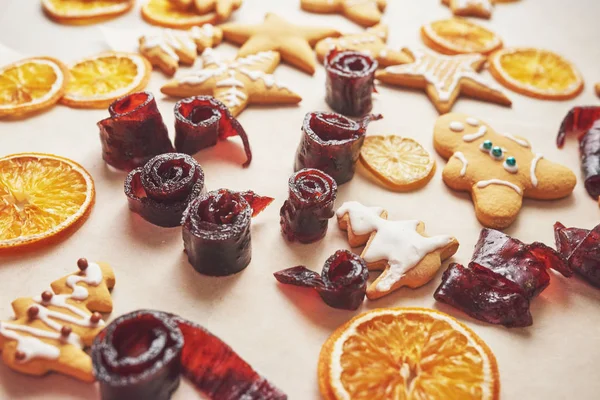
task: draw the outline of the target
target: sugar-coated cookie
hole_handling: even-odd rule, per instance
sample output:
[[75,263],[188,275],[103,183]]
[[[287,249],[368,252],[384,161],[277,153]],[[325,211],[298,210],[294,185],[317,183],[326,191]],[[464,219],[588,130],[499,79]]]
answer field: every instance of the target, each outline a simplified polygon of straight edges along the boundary
[[478,73],[483,67],[487,58],[479,54],[459,55],[450,56],[437,54],[426,50],[415,50],[403,49],[415,60],[408,64],[391,66],[377,72],[376,76],[381,82],[411,88],[423,88],[428,95],[438,111],[443,114],[450,111],[461,92],[471,97],[508,106],[512,104],[509,98],[505,95],[500,86]]
[[387,221],[387,211],[379,207],[368,207],[356,202],[346,202],[336,212],[340,229],[348,231],[348,239],[351,246],[356,247],[366,245],[361,255],[370,270],[383,272],[367,289],[367,297],[372,300],[382,297],[404,286],[415,288],[425,285],[435,276],[443,261],[455,254],[460,244],[455,238],[445,235],[430,237],[424,236],[425,224],[419,220]]
[[301,0],[301,8],[306,11],[317,13],[339,13],[345,16],[349,19],[365,27],[376,25],[381,21],[382,15],[387,5],[387,0]]
[[37,296],[17,299],[12,304],[16,320],[0,322],[0,346],[4,363],[14,370],[30,375],[43,375],[52,371],[62,373],[83,381],[94,382],[91,359],[84,349],[92,344],[93,339],[106,326],[99,313],[108,313],[113,309],[110,291],[115,286],[115,276],[109,264],[88,262],[84,259],[79,259],[78,264],[80,271],[53,282],[50,289]]
[[505,229],[514,222],[522,206],[523,197],[544,200],[558,199],[568,196],[573,190],[576,184],[575,174],[569,169],[561,165],[546,160],[541,154],[533,152],[530,143],[525,139],[506,133],[497,133],[490,126],[483,122],[463,114],[452,113],[439,117],[434,128],[434,146],[438,153],[449,161],[443,171],[443,180],[452,189],[470,193],[474,203],[477,218],[485,226],[496,229]]

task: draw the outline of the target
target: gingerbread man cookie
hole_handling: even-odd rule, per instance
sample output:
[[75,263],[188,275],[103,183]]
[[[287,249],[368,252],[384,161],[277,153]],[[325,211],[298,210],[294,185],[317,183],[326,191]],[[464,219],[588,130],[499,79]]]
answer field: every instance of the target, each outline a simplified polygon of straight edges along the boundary
[[146,57],[152,65],[157,67],[170,76],[174,75],[180,63],[192,66],[199,52],[203,52],[207,48],[211,48],[221,43],[223,34],[221,29],[210,24],[206,24],[201,27],[194,27],[187,31],[183,31],[166,28],[143,36],[139,39],[140,53]]
[[239,115],[249,103],[264,104],[295,104],[301,101],[301,97],[276,80],[270,73],[274,71],[280,60],[279,53],[271,51],[262,52],[235,60],[227,62],[221,61],[214,49],[208,48],[202,54],[203,68],[185,76],[172,80],[162,87],[161,91],[165,94],[176,97],[187,97],[201,95],[211,95],[225,104],[234,116]]
[[442,3],[448,6],[452,11],[454,15],[459,16],[467,16],[483,18],[489,19],[491,17],[493,9],[493,0],[442,0]]
[[344,15],[351,20],[365,27],[376,25],[381,21],[382,15],[387,5],[387,0],[301,0],[301,7],[303,10],[315,13],[339,13]]
[[410,57],[402,51],[389,48],[386,44],[388,33],[388,29],[387,25],[379,24],[361,33],[344,35],[338,38],[327,38],[318,42],[315,48],[319,60],[322,64],[328,52],[334,49],[359,51],[365,53],[374,58],[378,61],[379,65],[383,67],[408,63],[412,61]]
[[541,154],[533,152],[530,144],[527,140],[505,133],[497,133],[487,124],[467,115],[453,113],[440,116],[436,123],[434,133],[434,146],[440,155],[449,160],[443,172],[443,181],[454,190],[470,192],[478,220],[487,227],[497,229],[504,229],[513,223],[521,208],[524,197],[543,200],[559,199],[568,196],[573,190],[576,184],[576,176],[571,170],[561,165],[546,160]]
[[112,301],[110,291],[115,285],[115,276],[110,266],[102,263],[91,263],[81,258],[77,263],[80,271],[65,277],[51,284],[51,288],[38,296],[17,299],[12,304],[16,320],[0,322],[0,346],[5,364],[16,371],[31,375],[44,375],[51,371],[59,372],[87,382],[94,382],[91,358],[83,349],[91,345],[96,335],[104,328],[105,324],[99,312],[107,313],[112,311]]
[[403,49],[415,60],[408,64],[391,66],[375,73],[377,78],[384,83],[411,88],[423,88],[428,95],[438,111],[443,114],[450,111],[461,92],[471,97],[508,106],[512,104],[510,100],[498,85],[478,73],[483,67],[487,58],[479,54],[459,55],[442,55],[425,50],[413,51],[409,49]]
[[417,288],[426,284],[435,276],[443,261],[455,254],[459,246],[458,241],[453,237],[445,235],[430,237],[424,235],[425,226],[423,222],[417,220],[397,221],[387,221],[387,211],[378,207],[368,207],[356,202],[346,202],[337,211],[338,224],[341,229],[348,232],[348,239],[351,246],[356,247],[366,245],[361,255],[367,264],[369,270],[384,271],[367,289],[367,297],[371,300],[382,297],[403,286]]

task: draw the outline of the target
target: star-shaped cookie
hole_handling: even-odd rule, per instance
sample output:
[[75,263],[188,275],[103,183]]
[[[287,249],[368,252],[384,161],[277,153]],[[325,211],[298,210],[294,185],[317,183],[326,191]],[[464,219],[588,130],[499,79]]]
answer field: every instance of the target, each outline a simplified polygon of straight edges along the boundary
[[508,134],[496,133],[488,124],[463,114],[451,113],[438,118],[434,131],[434,147],[441,156],[449,160],[443,171],[443,181],[452,189],[470,193],[474,203],[477,219],[488,228],[503,229],[514,223],[522,206],[523,198],[546,200],[558,199],[568,196],[573,190],[576,184],[576,176],[571,170],[561,165],[546,160],[541,154],[533,152],[530,143],[525,139]]
[[350,50],[363,52],[375,58],[382,67],[407,63],[413,61],[407,54],[399,50],[392,49],[386,46],[388,34],[388,29],[387,25],[379,24],[361,33],[344,35],[338,38],[326,38],[317,43],[315,48],[319,61],[322,63],[329,51],[335,48],[343,50]]
[[188,75],[171,80],[161,88],[161,92],[170,96],[179,97],[187,97],[199,95],[211,95],[225,104],[234,116],[239,115],[249,103],[262,104],[275,104],[279,103],[294,104],[301,102],[301,97],[276,80],[272,73],[279,63],[280,59],[279,53],[272,51],[262,52],[226,62],[221,61],[215,50],[207,48],[202,55],[203,68],[195,71]]
[[449,6],[455,16],[469,16],[489,19],[492,15],[494,0],[442,0],[442,3]]
[[413,51],[408,49],[403,49],[415,60],[408,64],[391,66],[375,73],[377,78],[384,83],[412,88],[423,88],[428,95],[438,111],[443,114],[451,110],[461,92],[470,97],[509,106],[512,104],[509,98],[505,95],[500,86],[478,74],[487,59],[483,56],[478,54],[446,56],[424,50]]
[[243,57],[260,52],[272,50],[280,53],[282,60],[310,74],[314,74],[316,63],[312,48],[317,42],[327,37],[336,37],[340,35],[336,29],[315,27],[307,27],[291,24],[282,18],[274,14],[268,13],[263,24],[259,25],[250,25],[230,23],[219,26],[223,29],[225,39],[242,46],[237,57]]
[[363,26],[372,26],[377,24],[381,21],[382,15],[387,5],[387,0],[301,0],[301,7],[303,10],[315,13],[339,13],[344,15],[351,20]]
[[368,270],[384,271],[367,289],[367,297],[372,300],[382,297],[403,286],[414,288],[422,286],[431,280],[440,268],[442,262],[456,253],[460,244],[455,238],[445,235],[428,237],[424,234],[425,226],[423,222],[417,220],[395,221],[388,221],[386,211],[378,207],[368,207],[356,202],[346,202],[336,212],[340,229],[347,231],[349,243],[353,248],[367,244],[360,256],[366,261]]

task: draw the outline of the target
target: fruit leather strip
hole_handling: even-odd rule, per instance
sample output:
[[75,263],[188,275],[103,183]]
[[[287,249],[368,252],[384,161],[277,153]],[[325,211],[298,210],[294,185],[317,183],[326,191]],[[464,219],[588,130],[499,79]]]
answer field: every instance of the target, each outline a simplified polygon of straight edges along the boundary
[[192,155],[203,149],[216,145],[218,140],[223,140],[232,136],[241,136],[247,160],[243,165],[247,166],[251,163],[252,155],[247,134],[239,122],[231,114],[225,105],[211,96],[197,96],[178,101],[175,106],[175,128],[176,132],[175,145],[177,151]]
[[341,51],[334,49],[328,53],[325,60],[326,78],[326,102],[333,110],[341,114],[353,117],[361,117],[372,111],[372,94],[375,90],[374,80],[376,71],[378,67],[378,62],[371,57],[363,53],[354,51]]
[[154,157],[142,168],[137,168],[129,173],[124,184],[124,191],[127,196],[130,210],[140,215],[149,222],[162,227],[173,227],[180,226],[183,213],[191,201],[205,192],[203,171],[200,165],[191,157],[185,154],[169,153]]
[[333,178],[324,172],[316,169],[302,169],[291,176],[288,183],[289,189],[289,197],[284,203],[280,211],[280,221],[282,232],[287,239],[291,241],[297,240],[303,243],[311,243],[322,239],[326,234],[328,227],[328,220],[334,216],[334,203],[337,196],[337,184]]
[[555,236],[557,240],[557,247],[566,258],[571,267],[593,285],[600,288],[600,224],[590,231],[576,228],[566,228],[558,222],[555,226]]
[[167,129],[159,112],[153,94],[148,92],[139,92],[122,97],[111,104],[109,108],[110,117],[98,122],[103,152],[103,159],[110,165],[118,169],[130,171],[135,168],[143,166],[148,160],[157,155],[174,151],[173,147],[169,138]]
[[452,263],[442,276],[442,282],[433,295],[436,300],[450,305],[462,311],[476,319],[493,324],[499,324],[510,328],[515,327],[526,327],[532,325],[533,321],[529,308],[530,303],[526,295],[517,284],[490,270],[475,263],[471,263],[467,269],[460,264]]

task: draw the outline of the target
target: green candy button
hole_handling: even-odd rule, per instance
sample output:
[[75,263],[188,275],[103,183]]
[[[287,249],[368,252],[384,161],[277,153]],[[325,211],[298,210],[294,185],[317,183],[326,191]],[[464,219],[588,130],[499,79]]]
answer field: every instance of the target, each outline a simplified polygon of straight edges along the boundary
[[495,157],[501,157],[503,154],[503,152],[501,148],[497,146],[492,148],[492,155]]

